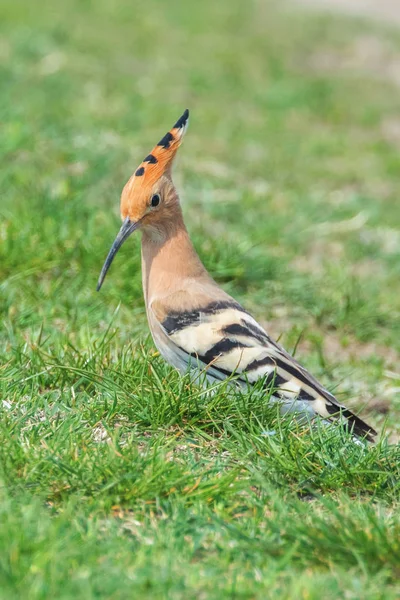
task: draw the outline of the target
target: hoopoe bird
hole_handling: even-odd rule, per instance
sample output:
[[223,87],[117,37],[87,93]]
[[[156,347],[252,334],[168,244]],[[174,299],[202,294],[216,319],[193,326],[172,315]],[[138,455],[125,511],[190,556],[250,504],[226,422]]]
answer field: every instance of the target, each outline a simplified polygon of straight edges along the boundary
[[188,125],[189,113],[187,109],[171,129],[145,158],[125,185],[121,198],[122,225],[105,261],[97,285],[99,291],[109,268],[119,248],[134,231],[142,230],[142,280],[148,322],[155,345],[165,360],[183,373],[193,369],[206,375],[207,380],[214,382],[230,378],[238,385],[250,386],[261,379],[267,397],[281,402],[282,412],[294,410],[313,418],[319,415],[325,421],[344,420],[356,435],[373,441],[375,430],[341,404],[302,366],[268,335],[264,328],[233,298],[220,288],[204,267],[193,246],[184,223],[179,197],[171,177],[172,164]]

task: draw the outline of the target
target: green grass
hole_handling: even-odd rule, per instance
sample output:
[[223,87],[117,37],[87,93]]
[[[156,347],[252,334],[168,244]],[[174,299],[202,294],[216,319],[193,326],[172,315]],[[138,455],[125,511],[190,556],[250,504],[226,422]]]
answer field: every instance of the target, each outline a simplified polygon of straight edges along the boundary
[[[400,205],[398,201],[400,89],[394,75],[400,63],[400,34],[357,21],[296,12],[266,2],[230,0],[197,2],[108,0],[28,3],[3,1],[0,18],[1,199],[0,204],[0,598],[212,599],[216,598],[397,599],[400,595],[399,441],[400,391]],[[376,446],[357,446],[340,428],[310,428],[279,417],[258,393],[232,394],[223,385],[211,396],[163,363],[149,339],[141,288],[139,238],[130,240],[119,253],[100,295],[94,292],[98,274],[119,226],[118,199],[122,186],[143,157],[188,106],[191,110],[191,125],[174,176],[180,190],[187,223],[199,253],[214,277],[243,303],[291,350],[298,344],[296,356],[340,398],[383,432]]]

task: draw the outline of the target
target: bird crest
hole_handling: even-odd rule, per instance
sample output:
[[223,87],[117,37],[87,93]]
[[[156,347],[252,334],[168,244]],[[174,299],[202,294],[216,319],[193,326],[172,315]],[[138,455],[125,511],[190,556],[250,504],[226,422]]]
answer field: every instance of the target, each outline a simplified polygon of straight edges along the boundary
[[124,220],[128,215],[135,220],[140,219],[147,210],[148,200],[155,191],[163,177],[170,179],[170,173],[172,164],[178,149],[182,142],[188,124],[189,114],[188,108],[171,129],[164,136],[153,149],[144,159],[130,178],[124,188],[121,197],[121,215]]
[[188,125],[189,115],[187,108],[169,132],[168,131],[148,155],[144,159],[136,170],[129,183],[131,190],[137,186],[151,188],[161,176],[169,172],[171,168],[173,160],[182,141]]

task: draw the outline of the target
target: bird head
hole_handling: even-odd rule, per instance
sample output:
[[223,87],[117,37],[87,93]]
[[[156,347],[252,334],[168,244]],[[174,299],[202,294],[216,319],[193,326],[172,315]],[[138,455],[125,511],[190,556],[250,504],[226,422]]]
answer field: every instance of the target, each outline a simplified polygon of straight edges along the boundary
[[162,224],[169,221],[173,217],[176,206],[179,201],[171,177],[171,171],[173,160],[182,141],[188,124],[189,111],[186,110],[173,127],[158,143],[145,158],[125,185],[121,197],[121,215],[123,223],[104,263],[97,285],[97,291],[99,291],[109,268],[117,252],[127,238],[135,231],[139,229],[144,229],[154,236],[159,235],[162,230]]

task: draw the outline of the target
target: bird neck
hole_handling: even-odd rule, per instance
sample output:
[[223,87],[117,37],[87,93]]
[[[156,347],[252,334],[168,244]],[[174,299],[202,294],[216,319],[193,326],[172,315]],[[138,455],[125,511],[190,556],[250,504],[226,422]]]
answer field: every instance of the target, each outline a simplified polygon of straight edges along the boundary
[[142,237],[142,275],[145,300],[147,305],[157,298],[165,297],[180,289],[184,289],[188,282],[194,278],[203,277],[207,279],[211,279],[197,254],[189,237],[180,208],[173,219],[160,225],[157,229],[144,229]]

